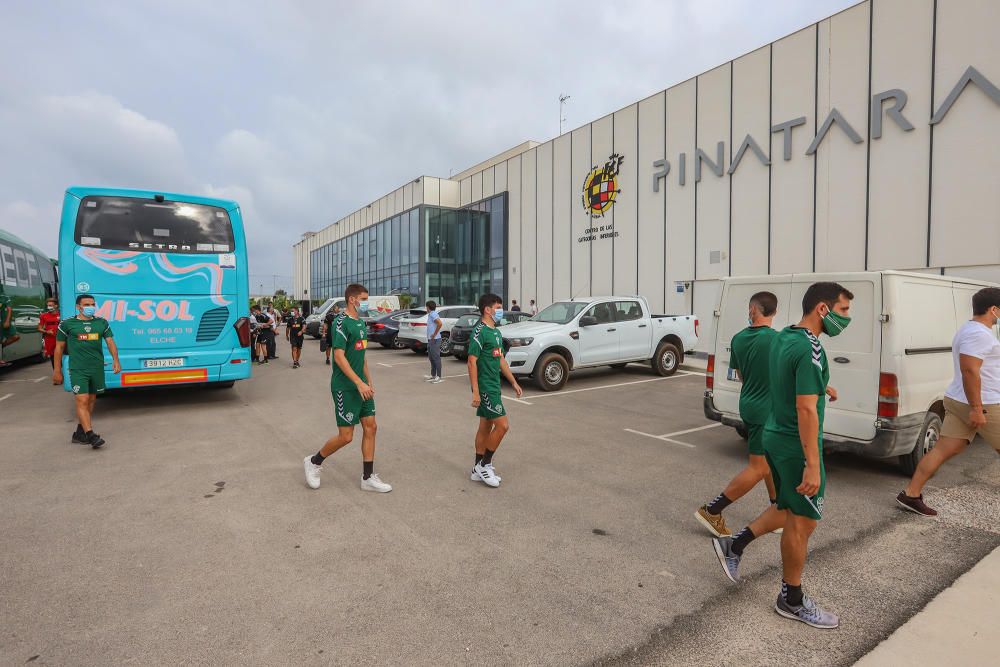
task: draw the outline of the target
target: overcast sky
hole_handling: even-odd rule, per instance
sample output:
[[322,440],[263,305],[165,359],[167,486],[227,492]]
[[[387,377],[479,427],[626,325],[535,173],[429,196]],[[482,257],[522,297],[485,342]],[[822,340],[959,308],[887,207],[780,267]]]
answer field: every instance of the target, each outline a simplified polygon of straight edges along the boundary
[[291,246],[306,231],[319,229],[420,175],[448,176],[528,139],[545,141],[558,133],[558,94],[568,93],[567,129],[574,128],[854,4],[856,0],[702,0],[491,2],[188,1],[48,2],[40,0],[4,0],[0,9],[0,225],[54,255],[62,192],[71,184],[131,187],[222,196],[239,200],[245,214],[253,280],[290,288]]

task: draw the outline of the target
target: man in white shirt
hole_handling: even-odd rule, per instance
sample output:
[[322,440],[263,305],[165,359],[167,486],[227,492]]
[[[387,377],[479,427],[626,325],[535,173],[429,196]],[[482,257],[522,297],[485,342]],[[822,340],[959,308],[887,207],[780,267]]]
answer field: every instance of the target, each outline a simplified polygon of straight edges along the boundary
[[897,503],[905,509],[924,516],[934,517],[938,513],[923,502],[922,489],[945,461],[962,452],[978,434],[1000,454],[1000,343],[994,330],[1000,317],[1000,288],[981,289],[972,298],[973,318],[961,326],[953,339],[952,350],[954,369],[954,379],[945,392],[944,403],[945,415],[940,438],[932,450],[922,458],[907,487],[897,497]]

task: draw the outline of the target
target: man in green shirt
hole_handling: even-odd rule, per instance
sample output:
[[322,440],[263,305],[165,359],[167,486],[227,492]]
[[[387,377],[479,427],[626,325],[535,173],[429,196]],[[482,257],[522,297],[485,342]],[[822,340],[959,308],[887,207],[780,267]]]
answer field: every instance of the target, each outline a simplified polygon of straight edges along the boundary
[[822,456],[822,438],[826,399],[836,400],[836,393],[828,385],[830,373],[825,351],[818,337],[822,332],[832,337],[841,334],[850,322],[849,314],[853,293],[837,283],[821,282],[809,286],[803,298],[803,316],[799,324],[783,329],[771,346],[769,365],[771,412],[764,431],[764,450],[776,488],[778,502],[733,537],[714,538],[713,546],[725,574],[734,582],[738,581],[738,567],[745,548],[755,537],[782,527],[781,547],[783,578],[775,609],[778,614],[823,629],[837,628],[840,622],[837,616],[818,607],[813,600],[802,593],[801,578],[807,554],[809,537],[822,517],[824,507],[825,473]]
[[498,487],[501,479],[495,472],[492,462],[494,454],[509,429],[509,424],[501,395],[501,374],[510,382],[518,398],[522,395],[522,390],[511,372],[504,356],[503,339],[496,325],[503,319],[502,299],[497,294],[484,294],[478,301],[482,319],[472,330],[468,353],[468,366],[472,392],[472,406],[477,408],[479,424],[475,439],[475,462],[471,476],[472,481],[481,481],[491,487]]
[[776,503],[776,493],[763,448],[763,430],[771,410],[769,382],[769,354],[771,345],[779,333],[771,326],[777,310],[777,297],[771,292],[763,291],[752,295],[749,304],[749,326],[732,337],[729,367],[742,383],[739,406],[741,418],[748,433],[749,464],[737,474],[714,500],[698,509],[695,516],[716,538],[731,535],[722,513],[724,509],[747,493],[763,479],[772,503]]
[[375,416],[374,388],[365,355],[368,343],[367,326],[359,317],[368,311],[368,290],[360,284],[350,284],[345,291],[346,309],[333,322],[333,346],[335,363],[331,379],[331,390],[334,400],[338,433],[329,439],[315,455],[304,457],[304,468],[307,485],[314,489],[319,488],[322,462],[336,451],[352,442],[356,425],[360,423],[363,431],[362,448],[363,463],[362,490],[384,493],[392,490],[391,485],[381,481],[373,469],[377,426]]
[[88,294],[80,294],[76,300],[78,314],[61,322],[57,328],[53,364],[53,385],[63,384],[62,363],[62,354],[69,354],[68,368],[70,385],[74,394],[78,425],[71,438],[72,442],[91,445],[95,450],[106,443],[92,428],[92,416],[97,394],[105,392],[105,365],[103,347],[105,343],[112,358],[112,372],[118,374],[121,370],[117,349],[109,323],[102,318],[95,317],[96,305],[94,297]]

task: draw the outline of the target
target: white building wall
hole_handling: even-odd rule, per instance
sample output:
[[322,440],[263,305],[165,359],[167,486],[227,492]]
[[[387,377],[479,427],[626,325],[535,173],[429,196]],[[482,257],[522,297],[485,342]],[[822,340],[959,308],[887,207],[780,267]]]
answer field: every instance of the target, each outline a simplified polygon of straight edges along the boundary
[[517,300],[525,306],[532,298],[538,303],[551,303],[553,299],[553,284],[554,280],[553,253],[554,246],[553,241],[553,149],[554,143],[550,141],[537,147],[536,192],[537,209],[535,239],[536,251],[536,278],[534,291],[524,288]]
[[613,209],[614,230],[618,235],[609,240],[613,251],[612,262],[613,272],[610,290],[613,294],[638,294],[637,258],[638,254],[638,206],[640,191],[649,189],[648,180],[642,181],[638,178],[638,104],[634,104],[615,113],[613,117],[614,135],[613,152],[626,157],[620,168],[619,183],[623,193]]
[[[637,244],[637,292],[647,298],[654,309],[664,312],[666,307],[664,287],[665,238],[664,227],[666,183],[660,180],[654,190],[654,161],[666,158],[665,135],[665,93],[660,93],[639,102],[638,107],[638,132],[640,139],[636,155],[636,160],[639,177],[633,187],[636,194],[637,216],[636,240]],[[627,177],[622,177],[623,184],[627,182]],[[673,176],[668,174],[667,181]]]
[[[1000,187],[1000,102],[989,95],[1000,85],[1000,49],[994,28],[1000,24],[1000,3],[975,0],[876,0],[858,5],[534,148],[529,144],[508,159],[489,159],[457,180],[423,177],[296,245],[295,292],[309,283],[308,251],[418,203],[456,207],[508,192],[508,297],[545,305],[553,300],[588,294],[639,292],[658,310],[699,313],[704,339],[708,339],[720,278],[729,275],[894,268],[1000,280]],[[614,153],[623,155],[617,204],[603,218],[591,220],[580,198],[585,177]],[[969,82],[939,123],[929,124],[971,65],[993,84],[988,92]],[[872,95],[896,89],[905,92],[904,128],[888,112],[903,100],[890,97],[874,111],[882,136],[872,136]],[[818,127],[835,108],[861,141],[835,124],[809,154]],[[714,163],[718,141],[724,141],[721,177],[703,161],[700,180],[696,180],[697,147]],[[784,135],[772,127],[799,117],[805,121],[791,130],[790,155],[785,159]],[[587,229],[604,225],[618,234],[613,238],[580,241]],[[749,134],[764,155],[747,150],[736,166],[733,157]],[[654,187],[655,161],[666,159],[670,170]]]

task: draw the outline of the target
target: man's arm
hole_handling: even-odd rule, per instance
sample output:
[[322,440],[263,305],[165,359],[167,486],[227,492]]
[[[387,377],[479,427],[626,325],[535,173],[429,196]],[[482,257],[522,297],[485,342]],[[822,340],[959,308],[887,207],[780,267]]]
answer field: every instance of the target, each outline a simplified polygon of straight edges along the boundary
[[970,406],[969,422],[971,426],[979,427],[985,425],[986,421],[981,395],[981,374],[982,359],[971,355],[959,354],[959,363],[964,391]]
[[801,484],[797,487],[796,491],[804,495],[810,496],[815,495],[819,488],[820,482],[820,465],[818,439],[819,435],[819,419],[817,407],[819,396],[811,394],[809,395],[796,395],[796,408],[800,441],[806,461]]
[[119,360],[117,346],[113,338],[110,337],[105,339],[108,350],[113,360],[112,369],[114,374],[117,374],[121,372],[121,368]]
[[62,367],[61,362],[65,347],[65,341],[57,341],[54,349],[53,364],[53,384],[58,385],[63,383]]
[[478,377],[477,368],[478,358],[476,355],[470,354],[468,357],[467,364],[473,397],[472,402],[472,407],[478,407],[480,403],[480,394],[478,384]]
[[435,329],[431,337],[434,338],[436,337],[443,327],[443,323],[440,317],[436,317],[435,320]]
[[501,357],[501,372],[503,375],[514,389],[518,398],[522,397],[522,389],[510,369],[505,357]]
[[[340,348],[334,348],[334,360],[341,372],[351,380],[357,387],[362,396],[366,400],[372,398],[374,393],[373,389],[354,372],[346,358],[344,349]],[[367,377],[367,359],[365,362],[365,373]]]

